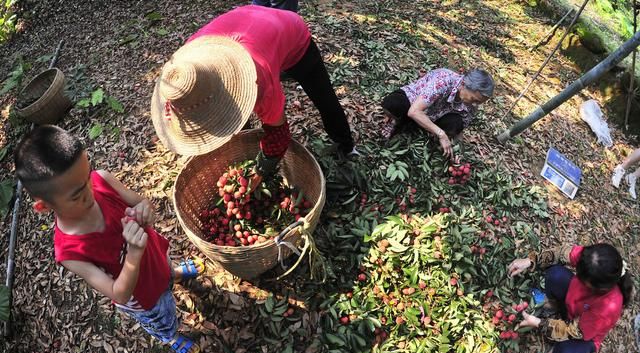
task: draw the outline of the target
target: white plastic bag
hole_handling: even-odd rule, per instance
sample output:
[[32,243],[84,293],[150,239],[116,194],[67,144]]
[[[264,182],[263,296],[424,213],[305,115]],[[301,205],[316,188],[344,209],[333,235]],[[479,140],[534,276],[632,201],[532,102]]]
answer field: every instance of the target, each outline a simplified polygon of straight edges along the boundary
[[603,114],[598,104],[595,100],[588,100],[581,105],[580,110],[581,117],[590,127],[597,137],[598,142],[602,143],[605,147],[611,147],[613,143],[608,125],[604,119]]

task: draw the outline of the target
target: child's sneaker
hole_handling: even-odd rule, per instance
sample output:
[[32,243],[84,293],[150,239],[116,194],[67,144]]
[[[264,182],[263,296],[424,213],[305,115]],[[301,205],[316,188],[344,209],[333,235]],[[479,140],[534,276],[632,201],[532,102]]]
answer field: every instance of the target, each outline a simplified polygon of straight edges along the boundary
[[636,185],[637,177],[633,174],[628,174],[625,179],[626,179],[626,181],[629,185],[629,192],[631,196],[634,200],[637,198],[636,191]]
[[616,166],[613,172],[612,181],[612,185],[616,188],[618,188],[623,177],[625,173],[625,169],[621,166],[623,165],[620,165]]

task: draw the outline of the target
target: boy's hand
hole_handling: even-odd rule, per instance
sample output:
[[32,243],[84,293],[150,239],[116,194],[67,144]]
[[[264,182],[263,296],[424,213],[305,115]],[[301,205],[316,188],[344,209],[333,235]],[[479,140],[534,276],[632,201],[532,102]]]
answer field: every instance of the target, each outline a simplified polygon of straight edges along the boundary
[[535,316],[529,314],[524,311],[522,313],[524,320],[520,322],[517,326],[516,330],[523,327],[532,327],[536,328],[540,326],[541,319]]
[[123,236],[125,240],[129,246],[129,252],[143,251],[147,244],[147,240],[148,236],[144,230],[136,221],[129,219],[125,218],[120,219],[123,226]]
[[145,226],[149,226],[154,224],[155,220],[155,212],[149,200],[144,199],[132,208],[127,208],[125,211],[126,216],[130,217],[136,221],[140,225]]
[[532,264],[531,260],[527,258],[522,258],[524,259],[517,259],[512,261],[508,266],[508,272],[510,277],[514,277],[518,275],[528,269]]

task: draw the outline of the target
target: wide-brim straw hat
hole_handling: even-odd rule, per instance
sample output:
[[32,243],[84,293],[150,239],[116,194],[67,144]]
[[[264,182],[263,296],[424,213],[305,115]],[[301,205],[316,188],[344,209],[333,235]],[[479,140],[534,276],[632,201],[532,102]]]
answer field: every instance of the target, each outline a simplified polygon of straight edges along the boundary
[[164,66],[155,86],[151,104],[151,116],[156,133],[164,145],[175,153],[188,156],[204,154],[214,150],[225,143],[244,126],[254,108],[257,95],[256,68],[251,55],[241,44],[230,38],[219,36],[204,36],[193,40],[176,51]]

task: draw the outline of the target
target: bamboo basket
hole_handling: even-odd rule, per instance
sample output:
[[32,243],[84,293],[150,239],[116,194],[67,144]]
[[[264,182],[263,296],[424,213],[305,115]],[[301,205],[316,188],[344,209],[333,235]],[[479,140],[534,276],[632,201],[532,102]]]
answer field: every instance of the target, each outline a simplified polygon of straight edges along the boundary
[[22,102],[30,102],[27,106],[20,108],[16,108],[16,113],[25,119],[36,124],[54,124],[58,122],[67,111],[71,108],[72,102],[64,93],[64,87],[65,77],[62,71],[56,68],[52,68],[45,71],[34,77],[20,93],[18,97],[18,105]]
[[232,247],[215,245],[203,239],[202,224],[199,218],[200,211],[209,207],[218,197],[216,182],[230,164],[255,158],[259,150],[259,142],[262,135],[262,129],[257,129],[240,132],[224,145],[208,154],[192,157],[178,174],[173,191],[173,203],[179,221],[191,242],[208,257],[215,261],[232,274],[245,279],[255,278],[291,255],[294,251],[289,247],[298,248],[303,245],[302,233],[311,234],[317,225],[326,198],[325,179],[318,163],[307,149],[296,141],[292,142],[280,164],[280,172],[288,184],[296,187],[303,191],[308,200],[314,204],[309,213],[299,221],[282,231],[279,237],[280,245],[272,238],[265,242],[247,246]]

